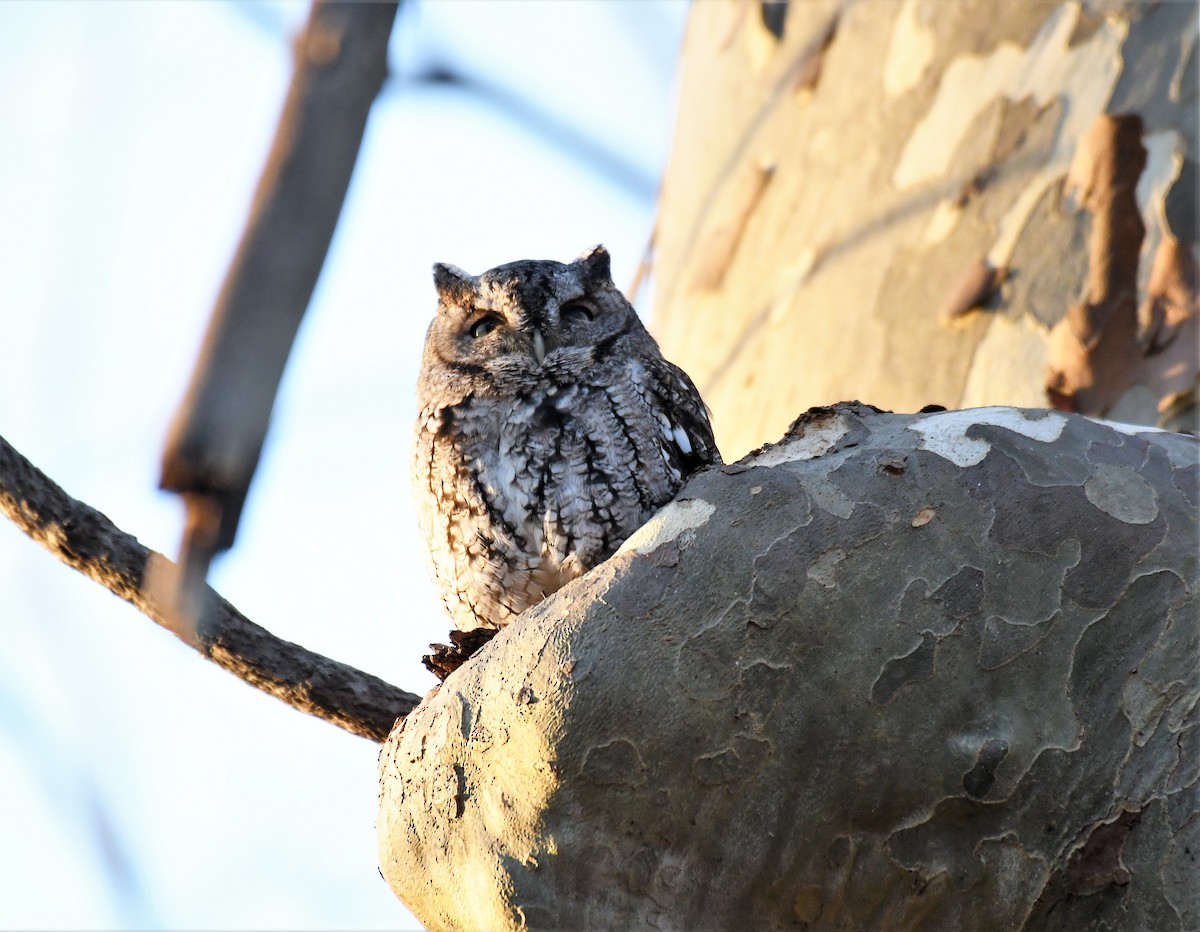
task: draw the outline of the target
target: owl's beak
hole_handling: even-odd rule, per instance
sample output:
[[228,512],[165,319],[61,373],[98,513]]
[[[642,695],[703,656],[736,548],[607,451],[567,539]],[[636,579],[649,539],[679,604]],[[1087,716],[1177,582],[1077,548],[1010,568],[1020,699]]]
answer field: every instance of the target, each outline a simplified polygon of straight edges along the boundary
[[534,330],[533,337],[533,345],[535,357],[539,365],[543,364],[546,354],[545,338],[540,330]]

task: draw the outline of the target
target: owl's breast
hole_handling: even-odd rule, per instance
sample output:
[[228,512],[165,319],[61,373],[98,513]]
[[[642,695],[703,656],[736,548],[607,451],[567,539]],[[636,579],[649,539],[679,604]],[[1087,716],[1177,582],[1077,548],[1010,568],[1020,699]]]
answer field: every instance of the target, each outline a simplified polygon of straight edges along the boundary
[[424,503],[420,515],[436,576],[448,606],[463,627],[501,624],[607,558],[655,512],[674,497],[687,471],[685,457],[692,449],[686,420],[663,403],[662,387],[634,360],[592,382],[558,385],[548,382],[503,398],[470,396],[453,405],[426,409],[417,426],[415,479],[418,496]]
[[555,567],[580,565],[576,575],[606,558],[656,510],[672,498],[679,484],[661,450],[661,434],[656,423],[629,411],[629,405],[608,388],[579,385],[518,397],[497,424],[496,442],[482,462],[486,482],[503,506],[504,519],[522,532],[530,556],[542,560],[547,571]]

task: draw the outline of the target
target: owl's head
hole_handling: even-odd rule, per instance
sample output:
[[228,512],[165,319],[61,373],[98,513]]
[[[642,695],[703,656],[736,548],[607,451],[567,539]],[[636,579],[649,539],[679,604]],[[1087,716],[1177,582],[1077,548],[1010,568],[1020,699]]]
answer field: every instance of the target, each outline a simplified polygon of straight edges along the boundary
[[552,381],[565,383],[582,379],[588,371],[604,364],[624,337],[649,339],[635,312],[611,280],[609,253],[597,245],[569,264],[546,260],[524,260],[502,265],[475,277],[450,264],[434,264],[434,280],[439,299],[437,312],[427,334],[419,392],[429,397],[451,402],[467,395],[502,397]]

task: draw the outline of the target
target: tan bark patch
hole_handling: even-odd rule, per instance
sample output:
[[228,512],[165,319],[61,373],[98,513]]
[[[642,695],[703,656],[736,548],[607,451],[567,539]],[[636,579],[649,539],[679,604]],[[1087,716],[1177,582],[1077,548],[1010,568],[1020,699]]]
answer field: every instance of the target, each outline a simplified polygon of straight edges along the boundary
[[1084,300],[1069,307],[1065,318],[1052,329],[1046,387],[1051,404],[1060,409],[1089,414],[1103,414],[1132,384],[1141,359],[1137,347],[1137,277],[1138,257],[1145,231],[1136,200],[1136,186],[1146,163],[1146,151],[1141,142],[1142,121],[1137,115],[1103,116],[1095,121],[1082,140],[1068,178],[1068,187],[1077,190],[1094,220],[1089,246],[1089,270]]

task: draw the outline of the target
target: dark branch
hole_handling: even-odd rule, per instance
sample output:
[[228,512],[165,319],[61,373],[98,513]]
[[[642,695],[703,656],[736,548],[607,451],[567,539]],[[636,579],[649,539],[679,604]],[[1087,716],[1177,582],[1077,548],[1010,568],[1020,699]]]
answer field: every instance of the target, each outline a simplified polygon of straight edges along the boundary
[[178,572],[175,564],[114,525],[104,514],[71,497],[0,437],[0,510],[59,559],[93,579],[190,644],[204,656],[249,683],[297,709],[337,725],[353,733],[382,743],[398,718],[405,716],[421,699],[375,677],[278,638],[253,623],[209,587],[204,586],[205,603],[195,638],[176,619],[161,594]]

